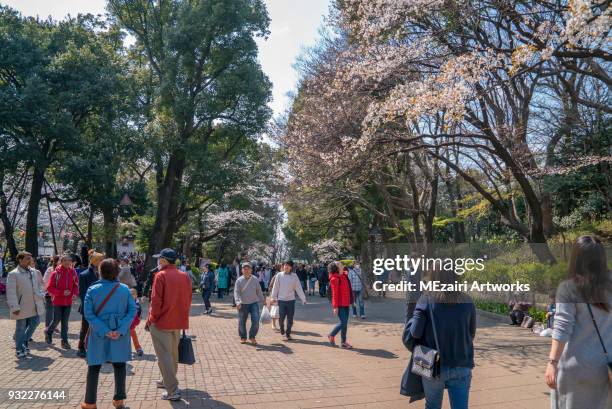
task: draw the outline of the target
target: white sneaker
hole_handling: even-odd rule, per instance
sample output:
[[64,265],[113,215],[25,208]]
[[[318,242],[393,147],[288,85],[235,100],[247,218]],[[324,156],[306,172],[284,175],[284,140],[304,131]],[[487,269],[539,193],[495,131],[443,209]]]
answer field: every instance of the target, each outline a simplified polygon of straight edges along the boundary
[[172,394],[168,394],[168,392],[163,392],[161,398],[164,400],[176,401],[180,401],[181,399],[181,394],[178,390]]
[[353,318],[357,318],[357,315],[355,314],[353,314]]
[[16,353],[17,358],[23,358],[27,357],[27,355],[25,351],[21,350]]

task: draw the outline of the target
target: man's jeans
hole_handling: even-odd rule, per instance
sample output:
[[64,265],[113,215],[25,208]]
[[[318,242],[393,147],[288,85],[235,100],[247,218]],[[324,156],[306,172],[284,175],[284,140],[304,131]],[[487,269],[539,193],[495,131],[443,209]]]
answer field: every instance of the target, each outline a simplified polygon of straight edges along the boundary
[[[280,323],[280,330],[282,335],[290,336],[293,324],[294,319],[295,307],[295,300],[287,301],[278,300],[279,313]],[[285,317],[287,318],[287,322],[286,331],[285,330]]]
[[422,378],[423,386],[426,398],[425,409],[441,409],[444,391],[445,387],[447,389],[450,401],[450,406],[454,409],[468,409],[468,400],[472,374],[471,368],[463,367],[442,367],[439,379],[429,380]]
[[249,314],[251,315],[251,326],[249,331],[248,338],[251,339],[255,338],[258,332],[259,328],[259,322],[260,316],[259,305],[256,301],[256,303],[246,304],[241,304],[238,312],[239,314],[239,319],[238,332],[241,339],[246,339],[247,335],[246,324]]
[[359,306],[359,316],[361,317],[365,316],[365,307],[362,292],[361,290],[357,291],[353,291],[355,302],[352,307],[353,315],[357,315],[357,311],[356,304],[360,305]]
[[39,315],[36,315],[31,317],[17,320],[16,321],[15,338],[16,348],[17,352],[22,351],[26,346],[29,340],[32,336],[34,332],[40,321]]

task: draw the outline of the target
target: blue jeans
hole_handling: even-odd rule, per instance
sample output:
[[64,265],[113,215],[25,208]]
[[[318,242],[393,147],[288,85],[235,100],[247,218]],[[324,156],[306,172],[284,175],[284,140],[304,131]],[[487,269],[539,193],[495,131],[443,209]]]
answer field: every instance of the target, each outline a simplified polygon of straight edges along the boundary
[[29,340],[32,336],[34,332],[40,321],[39,315],[35,315],[35,316],[27,318],[21,319],[16,320],[15,337],[16,348],[17,352],[22,351],[26,346]]
[[439,379],[429,380],[422,377],[423,386],[426,400],[425,405],[425,409],[441,409],[442,405],[444,389],[448,389],[451,409],[468,409],[468,400],[472,374],[471,368],[463,367],[442,367]]
[[363,298],[362,291],[360,290],[358,291],[353,291],[355,302],[352,307],[353,315],[357,315],[357,309],[356,304],[360,305],[359,306],[359,316],[361,317],[365,316],[365,306]]
[[338,307],[338,317],[340,321],[333,329],[330,334],[331,336],[335,337],[339,331],[341,333],[341,341],[342,343],[346,342],[347,338],[347,334],[349,314],[349,307]]
[[247,335],[246,324],[249,314],[251,315],[251,326],[248,334],[248,338],[251,339],[255,338],[258,332],[259,328],[259,322],[260,316],[259,305],[256,301],[256,303],[246,304],[241,304],[239,311],[239,319],[238,332],[241,339],[246,339]]

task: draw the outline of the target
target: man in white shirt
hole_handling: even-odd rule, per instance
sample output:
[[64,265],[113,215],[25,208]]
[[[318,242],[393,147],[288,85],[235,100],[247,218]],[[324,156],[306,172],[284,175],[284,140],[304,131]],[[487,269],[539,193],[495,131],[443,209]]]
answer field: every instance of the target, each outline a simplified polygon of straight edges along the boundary
[[[271,298],[273,303],[277,303],[279,308],[280,327],[281,335],[285,336],[287,341],[292,340],[291,333],[295,308],[295,294],[297,293],[303,304],[307,303],[306,297],[299,279],[293,272],[293,261],[289,260],[283,264],[283,272],[279,273],[276,278],[273,286]],[[285,332],[285,316],[287,319],[287,326]]]

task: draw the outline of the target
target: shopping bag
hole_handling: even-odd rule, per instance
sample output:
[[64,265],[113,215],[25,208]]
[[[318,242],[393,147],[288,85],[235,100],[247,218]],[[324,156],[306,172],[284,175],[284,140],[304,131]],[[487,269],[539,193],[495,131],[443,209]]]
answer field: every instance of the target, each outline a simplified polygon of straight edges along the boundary
[[272,318],[272,317],[269,310],[267,306],[264,305],[261,313],[260,322],[263,324],[267,324],[271,322]]
[[271,318],[279,318],[279,312],[278,307],[277,305],[273,305],[270,310]]
[[185,332],[183,329],[182,335],[179,341],[178,350],[179,348],[179,363],[189,365],[193,365],[195,362],[195,356],[193,348],[192,341],[189,337],[187,337]]

